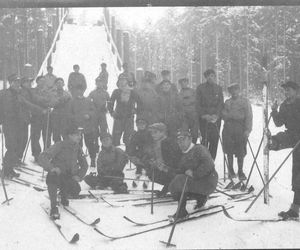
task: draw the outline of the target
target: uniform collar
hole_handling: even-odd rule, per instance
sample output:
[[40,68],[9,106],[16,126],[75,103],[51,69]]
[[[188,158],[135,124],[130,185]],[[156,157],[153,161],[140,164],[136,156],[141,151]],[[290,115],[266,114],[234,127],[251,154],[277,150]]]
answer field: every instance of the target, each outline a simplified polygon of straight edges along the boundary
[[191,143],[188,149],[182,153],[187,153],[196,145],[193,143]]

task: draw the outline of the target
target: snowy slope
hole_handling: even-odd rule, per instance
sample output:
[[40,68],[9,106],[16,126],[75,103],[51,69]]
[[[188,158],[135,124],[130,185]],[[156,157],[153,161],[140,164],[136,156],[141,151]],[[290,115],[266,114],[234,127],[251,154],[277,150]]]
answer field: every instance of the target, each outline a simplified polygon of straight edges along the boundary
[[[93,230],[70,216],[61,209],[61,216],[70,233],[79,232],[80,240],[74,247],[65,242],[39,205],[43,203],[49,204],[46,192],[38,192],[30,188],[9,182],[8,190],[9,196],[14,198],[9,207],[3,204],[0,208],[0,249],[154,249],[166,249],[158,240],[168,240],[170,228],[152,232],[134,237],[115,241],[110,241],[98,234]],[[261,223],[257,222],[235,222],[227,219],[222,213],[186,224],[181,224],[176,227],[173,239],[179,249],[204,248],[267,248],[300,247],[300,228],[298,222]],[[55,74],[62,77],[67,81],[68,74],[72,71],[72,65],[78,63],[81,67],[81,72],[85,74],[89,86],[86,95],[94,86],[94,80],[98,74],[102,59],[107,63],[110,76],[110,94],[115,85],[117,73],[112,65],[113,59],[107,43],[103,27],[65,25],[53,64]],[[154,215],[150,215],[150,207],[132,207],[130,202],[124,203],[125,207],[113,208],[102,202],[97,202],[90,200],[71,201],[71,205],[91,221],[98,217],[102,218],[97,228],[110,235],[121,235],[142,230],[142,228],[133,226],[122,219],[123,214],[142,222],[151,221],[164,218],[175,211],[177,205],[155,205],[154,210]],[[288,208],[291,197],[290,187],[291,171],[291,158],[289,160],[272,183],[270,189],[273,196],[270,206],[264,205],[261,197],[247,215],[243,213],[250,202],[234,203],[235,208],[229,211],[235,216],[244,217],[274,218],[280,210]],[[254,126],[250,141],[255,153],[262,135],[262,114],[261,107],[253,106],[254,118]],[[270,172],[274,172],[289,150],[282,150],[281,152],[270,152]],[[223,177],[223,155],[220,147],[219,147],[216,165],[220,177]],[[255,168],[250,182],[258,191],[262,186],[261,180]],[[245,166],[247,174],[252,163],[252,157],[248,149]],[[226,201],[226,197],[208,200],[208,205]],[[106,195],[105,198],[116,205],[116,196]],[[36,181],[37,178],[22,173],[22,177]],[[125,171],[126,177],[133,177],[134,171]],[[271,130],[274,134],[277,130],[271,121]],[[32,166],[30,154],[26,163]],[[0,201],[5,200],[1,189],[0,194]],[[262,165],[262,156],[257,162]],[[192,211],[192,202],[188,209]],[[81,186],[86,190],[86,184]],[[131,182],[127,183],[131,188]]]

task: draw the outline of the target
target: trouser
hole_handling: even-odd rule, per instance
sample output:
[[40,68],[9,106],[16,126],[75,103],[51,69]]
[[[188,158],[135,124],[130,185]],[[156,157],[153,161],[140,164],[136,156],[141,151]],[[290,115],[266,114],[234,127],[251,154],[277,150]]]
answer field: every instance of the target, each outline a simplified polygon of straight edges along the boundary
[[196,143],[198,138],[199,124],[198,119],[195,112],[186,112],[185,115],[184,121],[182,126],[183,130],[190,131],[192,137],[192,141],[195,145]]
[[18,140],[18,150],[17,154],[19,159],[21,160],[23,157],[23,156],[26,146],[28,139],[28,126],[29,124],[25,122],[24,122],[20,124],[20,128],[19,135],[20,136]]
[[221,123],[221,120],[219,120],[215,123],[209,123],[200,118],[199,122],[202,139],[201,144],[207,147],[213,159],[215,160],[217,152],[219,136],[220,127]]
[[51,144],[51,126],[50,122],[51,121],[47,121],[47,114],[43,115],[36,115],[32,117],[31,124],[31,144],[32,154],[34,157],[38,157],[41,152],[41,148],[40,143],[41,131],[42,133],[43,142],[44,146],[44,150],[46,147],[46,139],[47,127],[47,123],[49,122],[48,129],[47,149]]
[[64,174],[58,175],[55,173],[48,173],[46,179],[46,183],[48,187],[48,191],[50,199],[51,207],[52,208],[53,208],[57,206],[57,191],[59,188],[61,196],[61,200],[66,199],[70,196],[76,198],[79,194],[81,190],[81,188],[78,182],[74,180],[73,180],[71,175],[66,175]]
[[6,151],[3,160],[3,171],[5,176],[7,176],[19,162],[18,151],[19,153],[19,140],[21,136],[21,129],[18,122],[10,122],[12,123],[7,123],[3,124],[3,131],[5,139],[5,143]]
[[101,188],[99,189],[104,189],[108,187],[111,187],[114,191],[118,191],[121,186],[125,184],[122,179],[107,178],[103,178],[103,176],[104,176],[111,176],[124,178],[124,174],[122,171],[116,170],[109,170],[111,171],[106,171],[102,173],[103,175],[96,175],[92,174],[88,175],[84,178],[84,180],[90,187],[94,188],[97,186]]
[[154,179],[153,181],[152,175],[152,168],[146,170],[146,174],[149,178],[152,181],[161,185],[168,187],[168,186],[174,177],[176,175],[170,172],[166,172],[158,170],[160,169],[154,168]]
[[120,144],[120,140],[123,134],[123,141],[126,147],[129,144],[131,135],[133,134],[134,130],[134,120],[132,115],[131,117],[127,117],[119,119],[114,119],[113,130],[112,134],[113,144],[115,146],[119,146]]
[[[91,132],[89,133],[84,133],[84,141],[91,159],[95,159],[96,157],[96,155],[97,143],[96,143],[98,139],[95,132]],[[81,139],[80,145],[83,146],[83,143]]]

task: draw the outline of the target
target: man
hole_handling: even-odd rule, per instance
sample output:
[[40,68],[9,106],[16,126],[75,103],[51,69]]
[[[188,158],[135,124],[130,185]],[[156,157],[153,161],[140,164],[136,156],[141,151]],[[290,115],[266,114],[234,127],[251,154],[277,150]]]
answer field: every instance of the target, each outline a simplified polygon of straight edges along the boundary
[[159,107],[158,113],[159,121],[165,124],[166,124],[167,128],[168,136],[173,137],[175,140],[177,131],[182,126],[184,119],[184,115],[183,106],[177,92],[173,91],[172,90],[171,86],[172,86],[171,82],[167,80],[166,80],[162,82],[162,89],[159,95],[158,105]]
[[96,130],[98,134],[96,139],[95,137],[96,142],[97,152],[99,151],[98,137],[99,135],[99,126],[100,128],[100,134],[104,134],[108,131],[108,127],[106,115],[107,111],[107,102],[108,104],[110,98],[109,94],[106,89],[106,84],[104,79],[97,76],[96,81],[96,89],[92,91],[89,95],[89,97],[94,105],[95,106],[96,114],[96,125],[97,129]]
[[33,104],[24,97],[21,92],[20,79],[16,74],[13,74],[8,77],[9,88],[5,90],[1,93],[0,100],[0,114],[4,136],[5,136],[5,144],[6,150],[3,161],[3,171],[4,177],[9,178],[18,177],[19,175],[14,171],[14,167],[18,166],[20,159],[20,148],[24,143],[23,139],[21,139],[25,136],[21,133],[24,133],[24,124],[28,124],[28,112],[33,111],[43,113],[44,110]]
[[73,68],[74,72],[71,72],[68,79],[68,88],[72,95],[73,96],[75,96],[79,94],[83,95],[87,87],[87,85],[85,77],[82,73],[79,72],[80,68],[79,65],[75,64],[77,65],[73,65]]
[[45,83],[46,87],[50,89],[54,87],[55,87],[54,84],[57,77],[53,74],[53,67],[51,66],[47,66],[47,74],[43,77],[45,77]]
[[59,141],[62,141],[62,139],[64,135],[64,131],[67,125],[66,122],[67,122],[65,114],[66,112],[65,110],[68,102],[71,100],[71,96],[68,92],[64,90],[64,81],[61,77],[55,79],[54,85],[57,92],[56,94],[57,96],[57,100],[53,108],[50,119],[51,119],[51,126],[53,134],[53,140],[55,143]]
[[[73,96],[71,100],[66,104],[65,113],[68,122],[73,121],[77,127],[83,128],[84,140],[86,146],[88,150],[91,160],[90,167],[95,168],[95,163],[97,147],[96,141],[97,137],[96,124],[96,112],[95,107],[90,98],[84,97],[81,90],[77,89],[77,90],[73,92]],[[80,143],[81,147],[83,145],[82,140]]]
[[197,203],[194,209],[198,209],[204,206],[207,200],[209,195],[214,192],[217,185],[218,179],[218,175],[216,171],[215,172],[214,162],[208,150],[204,146],[200,145],[195,145],[192,141],[191,134],[187,131],[180,131],[177,136],[177,141],[180,148],[183,154],[179,163],[180,169],[175,177],[170,184],[169,187],[171,194],[175,200],[179,201],[182,193],[185,180],[187,176],[189,177],[183,198],[183,200],[178,214],[179,218],[185,218],[188,214],[186,208],[186,204],[187,198],[196,199]]
[[[85,182],[93,188],[99,187],[97,188],[103,189],[107,187],[111,187],[115,193],[128,193],[127,188],[127,184],[123,182],[124,175],[123,171],[128,161],[127,155],[125,153],[122,149],[114,147],[112,143],[112,138],[109,133],[105,133],[100,136],[102,144],[102,149],[98,155],[97,164],[97,170],[98,174],[96,177],[93,173],[85,177]],[[106,176],[116,177],[114,178],[104,177]]]
[[101,63],[101,71],[98,77],[99,80],[103,82],[103,87],[106,91],[108,87],[108,79],[109,75],[106,68],[107,68],[107,67],[106,63]]
[[[287,148],[293,148],[300,139],[300,99],[298,95],[299,93],[299,85],[292,81],[288,81],[280,86],[284,88],[286,99],[280,106],[279,112],[277,101],[272,106],[272,110],[271,115],[276,126],[280,127],[284,125],[286,129],[284,132],[280,132],[270,138],[269,147],[270,150],[275,150],[275,151]],[[288,211],[283,211],[278,214],[284,219],[295,218],[299,218],[300,196],[300,147],[298,146],[292,154],[293,158],[292,163],[292,189],[294,193],[293,203]]]
[[251,131],[252,131],[252,121],[253,117],[251,105],[248,99],[240,96],[240,88],[238,83],[234,83],[228,86],[228,91],[232,97],[225,101],[224,109],[222,111],[222,117],[224,120],[224,125],[222,134],[223,140],[223,149],[225,154],[227,154],[228,164],[228,175],[231,180],[236,177],[233,167],[233,158],[234,154],[237,158],[238,170],[238,177],[240,181],[247,179],[243,171],[243,162],[246,155],[247,141]]
[[163,187],[161,191],[156,195],[163,196],[167,194],[169,185],[171,181],[174,177],[179,166],[179,162],[181,158],[181,153],[180,149],[178,145],[174,139],[167,136],[167,128],[165,124],[161,123],[156,123],[149,126],[149,130],[153,139],[153,143],[145,149],[145,154],[142,161],[144,165],[146,171],[146,175],[152,180],[153,170],[154,172],[154,182],[161,184]]
[[137,94],[139,97],[139,101],[137,104],[137,115],[141,115],[145,117],[147,120],[149,125],[150,124],[157,123],[159,120],[158,113],[160,108],[159,103],[159,97],[154,88],[154,85],[150,78],[148,78],[144,77],[142,80],[141,87],[134,90]]
[[221,122],[220,114],[223,108],[224,102],[222,88],[216,84],[216,75],[214,70],[209,69],[204,72],[204,77],[206,78],[206,82],[198,86],[196,90],[196,110],[199,118],[199,122],[200,130],[202,138],[202,145],[208,147],[210,153],[213,159],[217,158],[216,157],[219,137],[219,133]]
[[[119,89],[115,89],[112,94],[108,106],[108,110],[111,115],[114,119],[112,135],[113,141],[114,146],[120,146],[120,140],[123,134],[123,141],[127,149],[130,137],[133,133],[134,129],[134,120],[135,106],[139,101],[139,96],[128,86],[128,82],[127,78],[119,77],[117,85]],[[116,108],[114,106],[116,102]]]
[[83,180],[88,168],[86,160],[79,144],[81,139],[81,133],[75,124],[70,124],[65,133],[68,136],[62,141],[56,143],[39,155],[39,163],[48,173],[46,179],[51,206],[50,215],[53,219],[58,219],[60,217],[57,206],[57,190],[60,189],[61,203],[64,207],[69,205],[68,197],[77,198],[81,190],[79,183]]
[[129,72],[129,68],[127,63],[125,63],[121,66],[123,67],[123,71],[119,76],[119,78],[126,78],[128,81],[128,85],[132,88],[136,86],[136,81],[133,73],[131,72]]
[[155,88],[157,93],[160,94],[163,90],[163,86],[164,82],[168,81],[169,82],[171,83],[171,89],[171,91],[172,91],[177,94],[178,92],[177,87],[172,83],[171,82],[171,72],[168,70],[163,70],[162,72],[161,70],[161,75],[162,81],[158,84],[157,84]]
[[193,143],[196,144],[198,137],[199,132],[198,117],[196,112],[195,105],[196,100],[195,90],[188,86],[190,81],[186,78],[181,78],[178,82],[181,88],[179,94],[179,98],[180,98],[183,105],[184,115],[184,120],[183,124],[182,129],[188,131],[188,130],[191,132],[192,138]]

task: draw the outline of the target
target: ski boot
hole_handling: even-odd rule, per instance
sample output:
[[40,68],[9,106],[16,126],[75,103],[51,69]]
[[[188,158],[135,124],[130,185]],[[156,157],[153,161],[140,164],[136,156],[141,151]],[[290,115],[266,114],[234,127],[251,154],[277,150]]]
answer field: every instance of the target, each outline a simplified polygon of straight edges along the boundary
[[16,173],[12,168],[7,177],[8,179],[19,178],[20,177],[20,173]]
[[117,194],[128,194],[129,192],[128,193],[128,188],[126,183],[122,183],[122,184],[118,186],[113,188],[114,189],[114,193]]
[[66,198],[62,197],[61,200],[61,205],[67,207],[65,206],[69,206],[69,200]]
[[53,207],[54,208],[51,208],[50,213],[50,217],[53,221],[54,220],[60,219],[60,215],[57,207]]
[[[185,219],[188,218],[188,214],[189,215],[185,207],[184,207],[180,209],[178,215],[177,220]],[[176,218],[176,212],[175,214],[168,216],[170,222],[174,223]]]
[[194,205],[194,210],[200,209],[201,208],[205,205],[208,199],[208,196],[204,195],[199,195],[199,196],[196,201],[197,202],[195,206]]
[[166,196],[166,195],[168,192],[168,185],[164,185],[162,189],[162,190],[157,192],[157,196],[158,198],[162,198],[162,197]]
[[299,205],[292,204],[289,210],[287,211],[281,211],[278,215],[280,218],[281,216],[283,220],[298,219],[299,217]]
[[243,171],[239,171],[238,173],[238,177],[240,181],[242,181],[247,180],[247,178],[244,173]]

